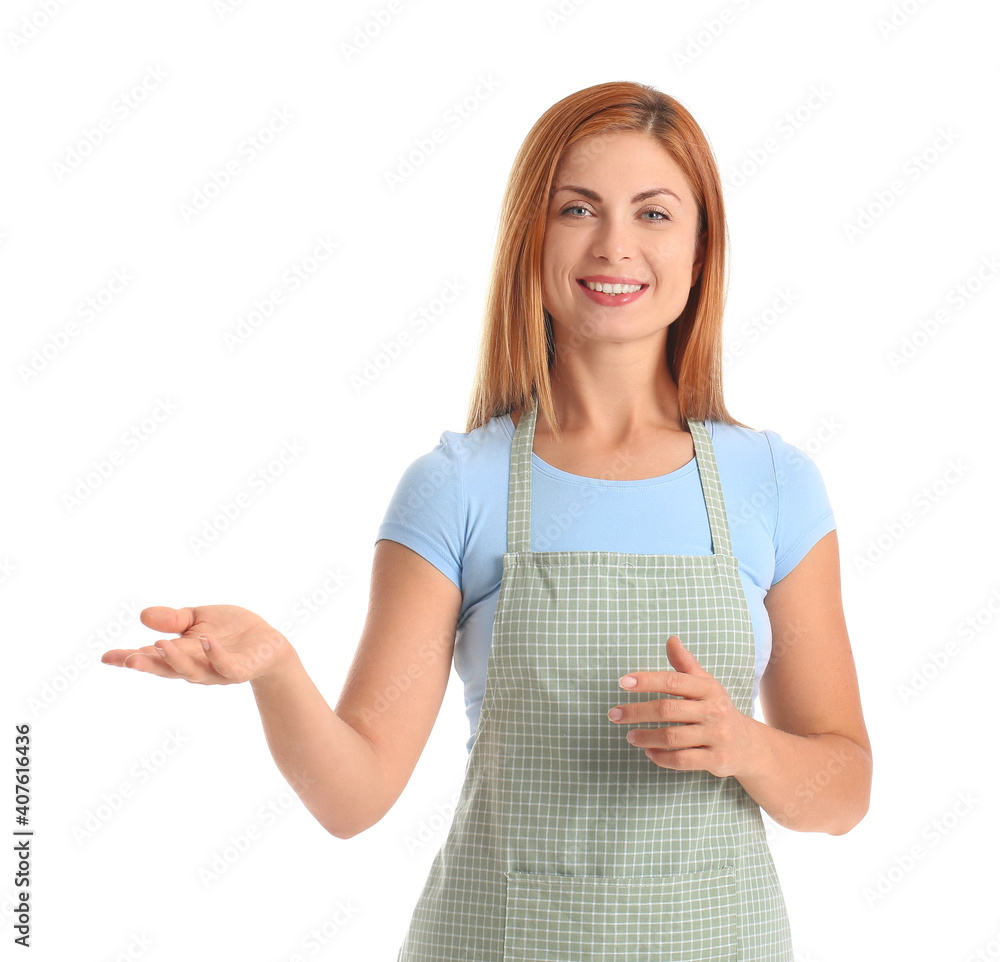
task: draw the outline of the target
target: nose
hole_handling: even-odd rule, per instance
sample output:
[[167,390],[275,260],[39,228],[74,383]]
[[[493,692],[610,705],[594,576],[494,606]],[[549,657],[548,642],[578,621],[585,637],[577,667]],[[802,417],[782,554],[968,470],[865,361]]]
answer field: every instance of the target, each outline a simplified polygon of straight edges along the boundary
[[598,223],[594,232],[591,250],[591,254],[596,257],[605,259],[613,263],[629,258],[633,255],[635,242],[625,215],[618,216],[607,213]]

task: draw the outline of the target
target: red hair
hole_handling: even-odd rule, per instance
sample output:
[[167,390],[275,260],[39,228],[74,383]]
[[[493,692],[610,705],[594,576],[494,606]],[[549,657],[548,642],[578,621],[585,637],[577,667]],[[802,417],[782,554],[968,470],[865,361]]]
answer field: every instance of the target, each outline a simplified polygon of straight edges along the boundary
[[703,248],[703,266],[682,313],[667,329],[667,366],[677,386],[681,419],[714,419],[740,425],[724,408],[722,384],[722,325],[727,283],[726,268],[728,237],[720,176],[711,147],[697,122],[677,100],[649,86],[630,82],[611,82],[585,88],[555,103],[534,124],[517,153],[502,201],[497,239],[488,284],[481,342],[465,431],[473,431],[493,417],[521,408],[534,396],[558,440],[559,432],[552,400],[549,372],[555,350],[551,319],[542,303],[541,261],[550,189],[560,161],[568,149],[588,136],[616,130],[637,131],[653,135],[668,151],[685,175],[698,205],[697,244]]

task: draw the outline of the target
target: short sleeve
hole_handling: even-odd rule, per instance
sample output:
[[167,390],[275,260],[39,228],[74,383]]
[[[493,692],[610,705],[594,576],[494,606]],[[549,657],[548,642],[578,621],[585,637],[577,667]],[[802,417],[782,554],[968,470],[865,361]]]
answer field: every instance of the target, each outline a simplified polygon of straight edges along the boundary
[[836,527],[834,515],[820,471],[810,457],[797,447],[785,441],[776,432],[765,430],[764,434],[769,442],[774,470],[777,495],[776,523],[773,537],[775,553],[775,567],[772,584],[776,583],[786,576],[821,538]]
[[462,560],[464,552],[465,511],[461,460],[444,433],[435,449],[419,457],[406,468],[392,496],[375,540],[389,539],[403,544],[415,551],[436,567],[461,589]]

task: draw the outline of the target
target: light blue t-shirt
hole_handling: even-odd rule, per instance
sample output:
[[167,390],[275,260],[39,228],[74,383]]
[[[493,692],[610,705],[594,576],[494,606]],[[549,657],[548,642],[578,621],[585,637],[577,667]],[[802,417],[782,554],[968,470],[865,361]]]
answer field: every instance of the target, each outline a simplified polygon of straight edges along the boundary
[[[375,540],[392,539],[413,549],[453,581],[463,593],[455,641],[454,666],[463,683],[470,734],[466,749],[472,748],[484,693],[487,662],[507,540],[507,517],[510,453],[515,427],[509,415],[501,415],[469,433],[444,431],[437,446],[411,463],[397,485]],[[756,646],[754,700],[771,651],[771,624],[762,600],[771,585],[785,577],[821,537],[836,526],[820,470],[807,455],[772,431],[758,431],[707,419],[719,470],[733,547],[752,622]],[[593,550],[682,555],[712,554],[709,522],[695,458],[669,474],[642,480],[593,479],[571,474],[549,465],[532,452],[532,551]]]

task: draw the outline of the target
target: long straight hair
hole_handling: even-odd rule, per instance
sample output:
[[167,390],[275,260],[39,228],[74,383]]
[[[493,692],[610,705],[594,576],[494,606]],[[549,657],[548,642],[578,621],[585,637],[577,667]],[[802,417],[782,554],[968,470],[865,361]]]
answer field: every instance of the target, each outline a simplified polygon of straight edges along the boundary
[[588,87],[555,103],[535,123],[517,152],[502,201],[497,239],[488,283],[481,340],[466,426],[468,433],[495,417],[523,407],[534,397],[558,440],[560,436],[552,399],[549,370],[555,355],[552,321],[542,302],[541,262],[549,195],[558,165],[567,150],[588,136],[618,130],[651,134],[665,147],[682,170],[696,199],[699,215],[696,243],[703,247],[704,262],[681,315],[668,326],[666,349],[668,368],[677,386],[681,421],[714,419],[740,425],[724,407],[722,381],[722,324],[727,290],[726,261],[729,241],[719,172],[710,145],[696,121],[678,101],[650,86],[629,82],[612,82]]

